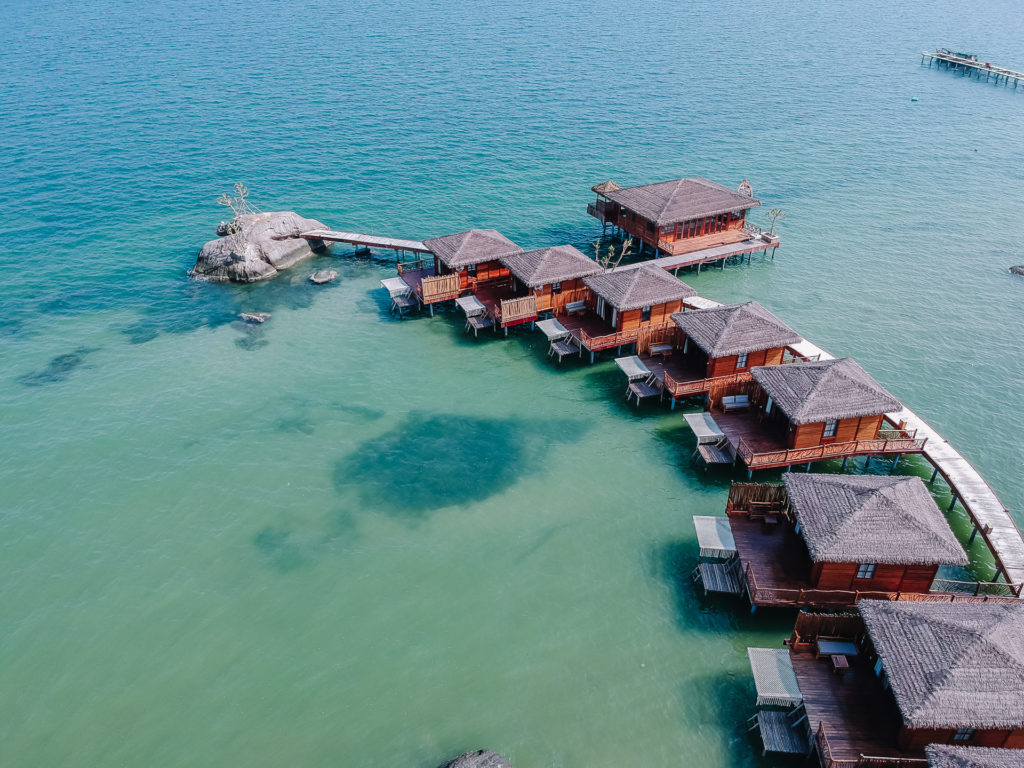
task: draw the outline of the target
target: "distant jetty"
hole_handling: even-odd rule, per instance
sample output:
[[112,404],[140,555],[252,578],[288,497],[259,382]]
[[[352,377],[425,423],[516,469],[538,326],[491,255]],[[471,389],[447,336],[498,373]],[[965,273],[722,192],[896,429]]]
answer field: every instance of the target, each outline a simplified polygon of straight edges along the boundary
[[982,62],[976,54],[954,51],[940,47],[934,52],[922,52],[922,66],[927,59],[929,68],[934,64],[938,67],[959,72],[964,76],[975,76],[980,80],[984,73],[986,83],[992,79],[994,84],[1008,86],[1012,79],[1015,91],[1018,85],[1024,78],[1024,73],[993,65],[989,62]]

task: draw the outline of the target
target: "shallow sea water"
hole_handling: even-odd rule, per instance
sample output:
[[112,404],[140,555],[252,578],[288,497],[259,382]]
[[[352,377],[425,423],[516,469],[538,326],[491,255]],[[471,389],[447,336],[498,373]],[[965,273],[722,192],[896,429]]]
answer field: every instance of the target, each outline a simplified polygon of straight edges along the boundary
[[[0,557],[7,580],[0,597],[0,761],[5,765],[329,765],[430,767],[463,750],[489,746],[528,766],[767,766],[742,733],[754,699],[745,647],[780,643],[794,617],[697,599],[688,576],[697,555],[690,516],[722,512],[730,477],[691,468],[692,441],[677,412],[625,406],[615,365],[548,364],[540,334],[468,340],[455,313],[395,320],[377,283],[394,268],[339,248],[266,284],[242,287],[190,283],[184,274],[223,213],[213,200],[242,180],[262,210],[293,209],[339,228],[418,238],[491,225],[527,248],[569,241],[586,249],[600,229],[585,213],[591,184],[610,178],[627,185],[698,173],[734,185],[746,176],[765,205],[787,210],[777,259],[683,276],[704,295],[727,302],[755,297],[830,352],[853,356],[977,464],[1020,523],[1024,506],[1021,329],[1024,286],[1006,267],[1024,260],[1015,224],[1021,201],[1024,94],[921,68],[918,52],[941,44],[971,49],[1002,65],[1024,67],[1014,5],[852,3],[812,12],[786,4],[519,5],[373,2],[354,10],[327,3],[163,4],[100,1],[83,6],[0,5],[0,208]],[[340,282],[317,289],[305,277],[320,265],[339,270]],[[240,325],[238,311],[271,311],[266,326]],[[975,545],[976,574],[987,577],[988,559]],[[905,461],[900,471],[928,474],[921,462]]]

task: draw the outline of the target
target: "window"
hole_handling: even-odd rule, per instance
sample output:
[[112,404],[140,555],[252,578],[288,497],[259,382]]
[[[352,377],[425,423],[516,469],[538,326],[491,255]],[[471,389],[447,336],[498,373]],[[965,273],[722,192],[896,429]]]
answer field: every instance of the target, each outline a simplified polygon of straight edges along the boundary
[[552,284],[552,293],[557,294],[561,293],[562,287],[562,282],[556,282]]
[[975,735],[975,728],[960,728],[954,733],[953,740],[956,742],[970,741]]
[[467,266],[467,275],[470,277],[475,277],[477,274],[477,264],[472,264]]
[[876,565],[874,564],[865,564],[863,563],[859,565],[856,577],[858,579],[872,579],[875,573]]
[[650,321],[651,317],[651,307],[643,307],[641,311],[642,312],[641,319],[642,322],[646,322]]
[[837,431],[838,419],[828,419],[825,423],[823,435],[826,438],[835,436]]
[[736,368],[739,369],[747,367],[748,363],[748,353],[742,353],[737,356]]

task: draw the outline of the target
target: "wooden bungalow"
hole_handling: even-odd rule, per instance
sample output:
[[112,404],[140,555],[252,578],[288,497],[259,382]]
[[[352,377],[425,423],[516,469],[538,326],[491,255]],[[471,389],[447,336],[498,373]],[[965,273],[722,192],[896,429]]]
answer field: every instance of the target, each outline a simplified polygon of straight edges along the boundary
[[532,321],[543,315],[561,316],[574,308],[583,310],[589,290],[583,283],[583,278],[601,273],[602,267],[572,246],[562,245],[535,250],[512,253],[501,257],[501,263],[511,272],[514,298],[503,300],[495,306],[495,322],[502,327]]
[[782,485],[735,483],[730,491],[727,513],[737,562],[722,566],[734,573],[753,606],[806,606],[824,608],[848,608],[865,598],[888,600],[952,599],[995,591],[1013,597],[1013,585],[936,580],[939,566],[966,566],[969,560],[924,483],[915,476],[874,476],[784,473]]
[[925,748],[928,768],[1024,768],[1024,755],[1019,750],[988,747],[970,747],[932,744]]
[[740,459],[750,470],[793,465],[826,459],[865,455],[898,455],[923,452],[925,441],[899,424],[883,429],[885,415],[902,409],[902,404],[850,358],[839,358],[786,365],[751,368],[752,381],[724,387],[709,398],[708,407],[722,435],[719,455],[701,449],[701,456],[711,463]]
[[598,351],[635,344],[641,349],[657,335],[672,331],[671,315],[681,309],[683,300],[697,294],[694,289],[658,267],[643,264],[611,270],[582,278],[587,290],[583,308],[577,303],[573,309],[579,310],[560,319],[561,323],[580,347],[590,352],[591,363]]
[[433,304],[458,298],[463,292],[483,293],[491,291],[498,295],[503,289],[511,296],[510,272],[500,261],[501,256],[523,251],[520,247],[493,229],[476,229],[426,240],[424,244],[432,256],[432,262],[422,261],[399,265],[399,275],[410,287],[410,292],[420,303],[433,309]]
[[895,602],[864,600],[858,604],[859,615],[799,613],[789,645],[789,662],[800,692],[793,697],[797,716],[787,720],[789,729],[805,732],[823,768],[868,768],[924,765],[928,745],[1024,750],[1024,653],[1024,603],[1016,599],[993,603]]
[[641,358],[642,363],[655,374],[661,391],[673,399],[706,394],[716,387],[751,381],[751,368],[801,360],[790,347],[803,339],[755,300],[746,303],[693,310],[674,314],[670,317],[677,329],[673,337],[651,347]]
[[[753,197],[749,183],[744,181],[736,191],[703,177],[678,179],[624,189],[611,180],[592,187],[597,196],[596,202],[588,207],[588,212],[604,223],[612,225],[664,256],[676,256],[704,249],[741,242],[751,238],[752,234],[744,229],[747,211],[762,204]],[[765,248],[778,244],[777,238]]]

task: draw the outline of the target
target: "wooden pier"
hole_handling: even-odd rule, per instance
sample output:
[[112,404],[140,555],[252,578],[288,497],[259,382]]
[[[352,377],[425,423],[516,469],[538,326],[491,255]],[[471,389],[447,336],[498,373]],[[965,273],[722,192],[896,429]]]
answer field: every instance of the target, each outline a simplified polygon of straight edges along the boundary
[[429,249],[420,241],[376,236],[367,234],[346,232],[330,230],[315,230],[302,233],[298,236],[307,240],[317,240],[325,242],[337,242],[372,248],[391,250],[398,252],[429,253]]
[[1024,73],[993,65],[988,62],[981,62],[976,55],[952,51],[945,49],[939,49],[934,52],[922,52],[922,66],[927,59],[930,69],[934,63],[937,67],[960,72],[963,76],[976,77],[980,80],[984,73],[986,82],[992,80],[996,86],[1001,83],[1007,87],[1012,79],[1014,86],[1014,91],[1024,78]]

